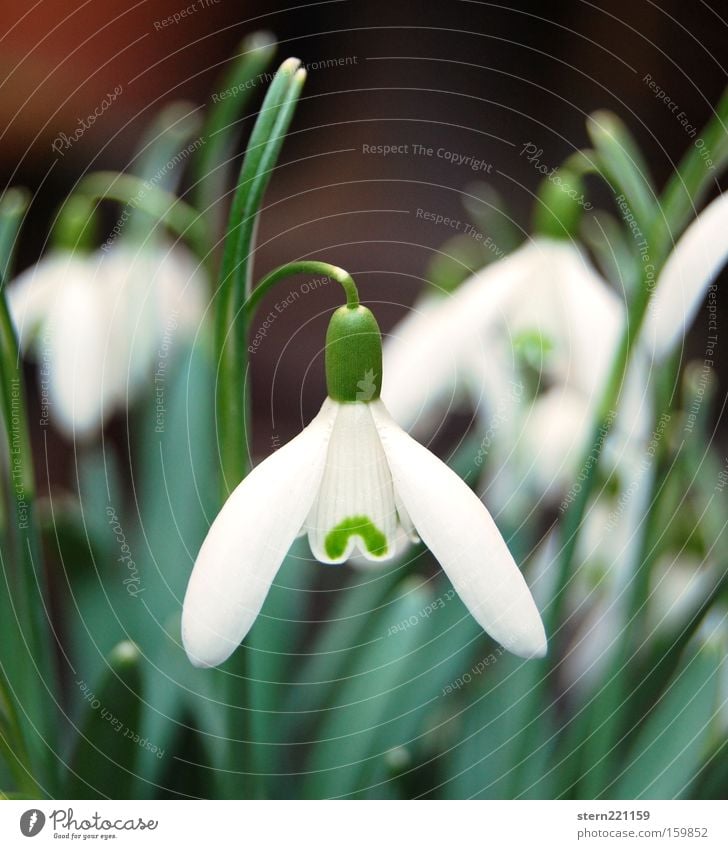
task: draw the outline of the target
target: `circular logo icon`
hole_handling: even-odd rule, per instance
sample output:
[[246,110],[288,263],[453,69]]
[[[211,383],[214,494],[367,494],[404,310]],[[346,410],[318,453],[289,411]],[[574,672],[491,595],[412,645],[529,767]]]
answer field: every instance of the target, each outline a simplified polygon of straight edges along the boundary
[[45,824],[45,815],[40,809],[30,809],[22,814],[20,821],[20,829],[23,835],[27,837],[32,837],[37,835],[43,828]]

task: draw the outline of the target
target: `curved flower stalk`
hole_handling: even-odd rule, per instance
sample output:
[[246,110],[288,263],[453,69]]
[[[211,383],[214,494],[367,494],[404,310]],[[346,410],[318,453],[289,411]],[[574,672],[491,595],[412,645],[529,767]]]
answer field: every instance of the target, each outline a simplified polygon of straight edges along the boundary
[[711,283],[728,259],[728,194],[723,194],[708,205],[684,232],[666,262],[659,276],[645,321],[642,339],[645,347],[658,362],[663,361],[681,340],[694,319]]
[[17,277],[8,289],[9,306],[22,348],[36,358],[46,384],[50,415],[60,430],[69,437],[88,438],[98,431],[110,414],[136,400],[151,379],[156,360],[166,360],[175,340],[193,336],[205,311],[206,279],[191,254],[181,246],[133,246],[122,242],[105,252],[83,253],[57,249]]
[[313,555],[323,563],[342,563],[356,551],[371,561],[385,561],[396,555],[398,534],[421,538],[440,563],[475,619],[497,640],[518,655],[535,658],[546,653],[546,639],[541,619],[525,582],[493,520],[475,494],[447,466],[409,436],[392,420],[379,396],[382,371],[380,331],[372,313],[360,304],[351,280],[347,304],[332,316],[326,340],[326,368],[328,395],[315,419],[299,435],[256,467],[231,494],[210,529],[197,558],[184,601],[181,636],[189,658],[197,666],[214,666],[223,662],[241,642],[252,625],[292,541],[302,532],[307,534]]
[[[384,399],[398,423],[419,433],[432,429],[435,413],[447,404],[465,391],[494,437],[492,441],[515,460],[538,493],[555,498],[572,479],[590,436],[595,406],[599,401],[626,319],[623,303],[595,271],[583,253],[570,241],[539,237],[469,278],[447,299],[427,294],[393,333],[385,346]],[[616,453],[621,456],[629,439],[643,436],[647,426],[647,409],[643,405],[646,363],[639,359],[627,377]],[[535,398],[523,384],[521,349],[531,346],[530,364],[539,375]]]

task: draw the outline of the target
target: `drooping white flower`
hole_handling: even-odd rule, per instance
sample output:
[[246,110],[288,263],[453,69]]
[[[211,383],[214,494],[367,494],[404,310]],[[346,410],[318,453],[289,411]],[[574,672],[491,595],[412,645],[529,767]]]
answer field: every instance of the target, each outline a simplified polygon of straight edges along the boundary
[[[595,414],[627,318],[623,301],[596,272],[582,252],[573,243],[540,237],[471,277],[449,297],[426,296],[393,332],[385,347],[385,381],[382,395],[397,422],[420,433],[431,429],[436,413],[465,393],[483,418],[486,429],[495,429],[493,441],[500,443],[511,460],[520,463],[541,494],[554,495],[574,476],[574,466],[590,438]],[[644,358],[639,356],[625,379],[620,430],[623,440],[644,434],[648,419],[644,401],[646,379]],[[520,390],[519,343],[528,337],[543,342],[543,356],[535,365],[540,377],[540,393],[533,398]]]
[[644,344],[658,362],[670,353],[682,338],[694,319],[711,283],[728,259],[728,192],[714,200],[702,211],[681,236],[659,275],[646,318],[643,334]]
[[155,359],[166,359],[172,340],[195,333],[205,309],[205,279],[191,255],[184,248],[136,247],[120,244],[106,251],[84,254],[57,250],[23,273],[8,288],[9,306],[22,348],[38,361],[43,391],[47,396],[50,414],[58,428],[70,437],[84,438],[94,433],[115,410],[124,407],[137,397],[154,370]]
[[[443,463],[395,424],[378,395],[381,376],[381,342],[376,322],[367,309],[343,307],[334,314],[327,339],[327,379],[329,395],[317,416],[297,437],[262,462],[235,489],[213,523],[197,557],[184,602],[181,633],[187,654],[196,666],[214,666],[224,661],[244,638],[258,614],[278,570],[294,538],[302,531],[307,533],[313,555],[324,563],[342,563],[356,551],[372,561],[393,558],[403,534],[419,537],[433,552],[473,616],[494,638],[516,654],[527,657],[544,655],[547,646],[542,622],[526,584],[494,522],[476,495]],[[346,331],[350,318],[361,322],[349,337]],[[330,330],[337,322],[345,328],[338,335]],[[363,384],[368,384],[367,399],[361,399]]]

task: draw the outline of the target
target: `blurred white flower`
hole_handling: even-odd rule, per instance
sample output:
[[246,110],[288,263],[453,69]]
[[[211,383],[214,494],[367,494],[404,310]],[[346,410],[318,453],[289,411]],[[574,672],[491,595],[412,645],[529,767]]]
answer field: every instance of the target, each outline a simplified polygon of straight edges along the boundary
[[[639,543],[638,526],[644,515],[642,510],[643,500],[638,495],[627,502],[624,510],[619,510],[617,498],[599,497],[591,503],[581,528],[574,561],[578,567],[567,588],[568,601],[567,606],[569,623],[574,635],[565,656],[562,668],[566,687],[579,693],[589,692],[603,680],[618,645],[625,620],[624,613],[628,602],[631,571],[634,566],[635,546]],[[559,557],[559,546],[555,545],[555,557]]]
[[294,538],[303,530],[317,559],[326,563],[342,563],[357,549],[370,560],[390,559],[396,553],[398,534],[418,535],[434,554],[474,618],[497,640],[519,656],[543,656],[547,647],[542,621],[523,577],[489,513],[468,486],[440,460],[406,434],[390,417],[381,401],[342,403],[327,397],[318,415],[297,437],[257,466],[234,491],[211,527],[199,553],[185,597],[182,621],[182,639],[189,658],[198,667],[221,664],[244,638],[259,613],[270,586]]
[[728,259],[728,192],[714,200],[702,211],[681,236],[660,273],[645,322],[643,337],[644,344],[657,362],[665,358],[683,337],[693,320],[713,280]]
[[85,254],[56,250],[19,276],[8,288],[8,302],[22,348],[38,361],[41,388],[47,400],[51,417],[60,430],[70,437],[83,438],[94,434],[114,411],[131,403],[151,380],[156,360],[166,361],[174,341],[194,335],[206,306],[206,280],[194,258],[183,247],[139,247],[121,244],[106,251]]
[[[475,406],[487,428],[495,431],[490,441],[533,483],[539,494],[555,497],[575,475],[575,465],[586,449],[596,411],[625,324],[626,313],[622,300],[595,271],[583,253],[572,243],[539,237],[471,277],[449,297],[426,295],[394,330],[385,347],[383,397],[398,423],[421,434],[434,429],[437,414],[465,393]],[[644,437],[649,421],[645,404],[646,359],[639,355],[626,378],[618,420],[617,455],[622,454],[629,439]],[[538,387],[535,395],[522,391],[525,347]]]
[[650,632],[662,635],[678,632],[713,589],[720,577],[711,564],[695,554],[683,552],[677,555],[664,554],[655,565],[650,576],[650,593],[647,614],[647,621]]

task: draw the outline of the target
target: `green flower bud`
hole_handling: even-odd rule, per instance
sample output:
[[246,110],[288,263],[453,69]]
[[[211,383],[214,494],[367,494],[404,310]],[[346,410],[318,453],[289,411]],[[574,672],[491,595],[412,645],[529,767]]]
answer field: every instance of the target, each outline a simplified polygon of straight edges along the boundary
[[380,397],[382,370],[382,346],[380,329],[372,312],[364,306],[342,306],[334,312],[330,321],[326,338],[326,351],[325,358],[328,396],[338,402],[346,403],[374,401]]
[[77,194],[70,196],[63,206],[58,215],[53,232],[53,242],[55,247],[60,249],[79,252],[91,250],[97,240],[97,233],[95,207],[96,203],[89,198]]
[[583,180],[575,172],[563,167],[551,172],[541,183],[534,212],[534,231],[540,235],[558,239],[568,239],[574,236],[578,229],[584,209],[590,209],[592,205],[585,201],[585,192]]

